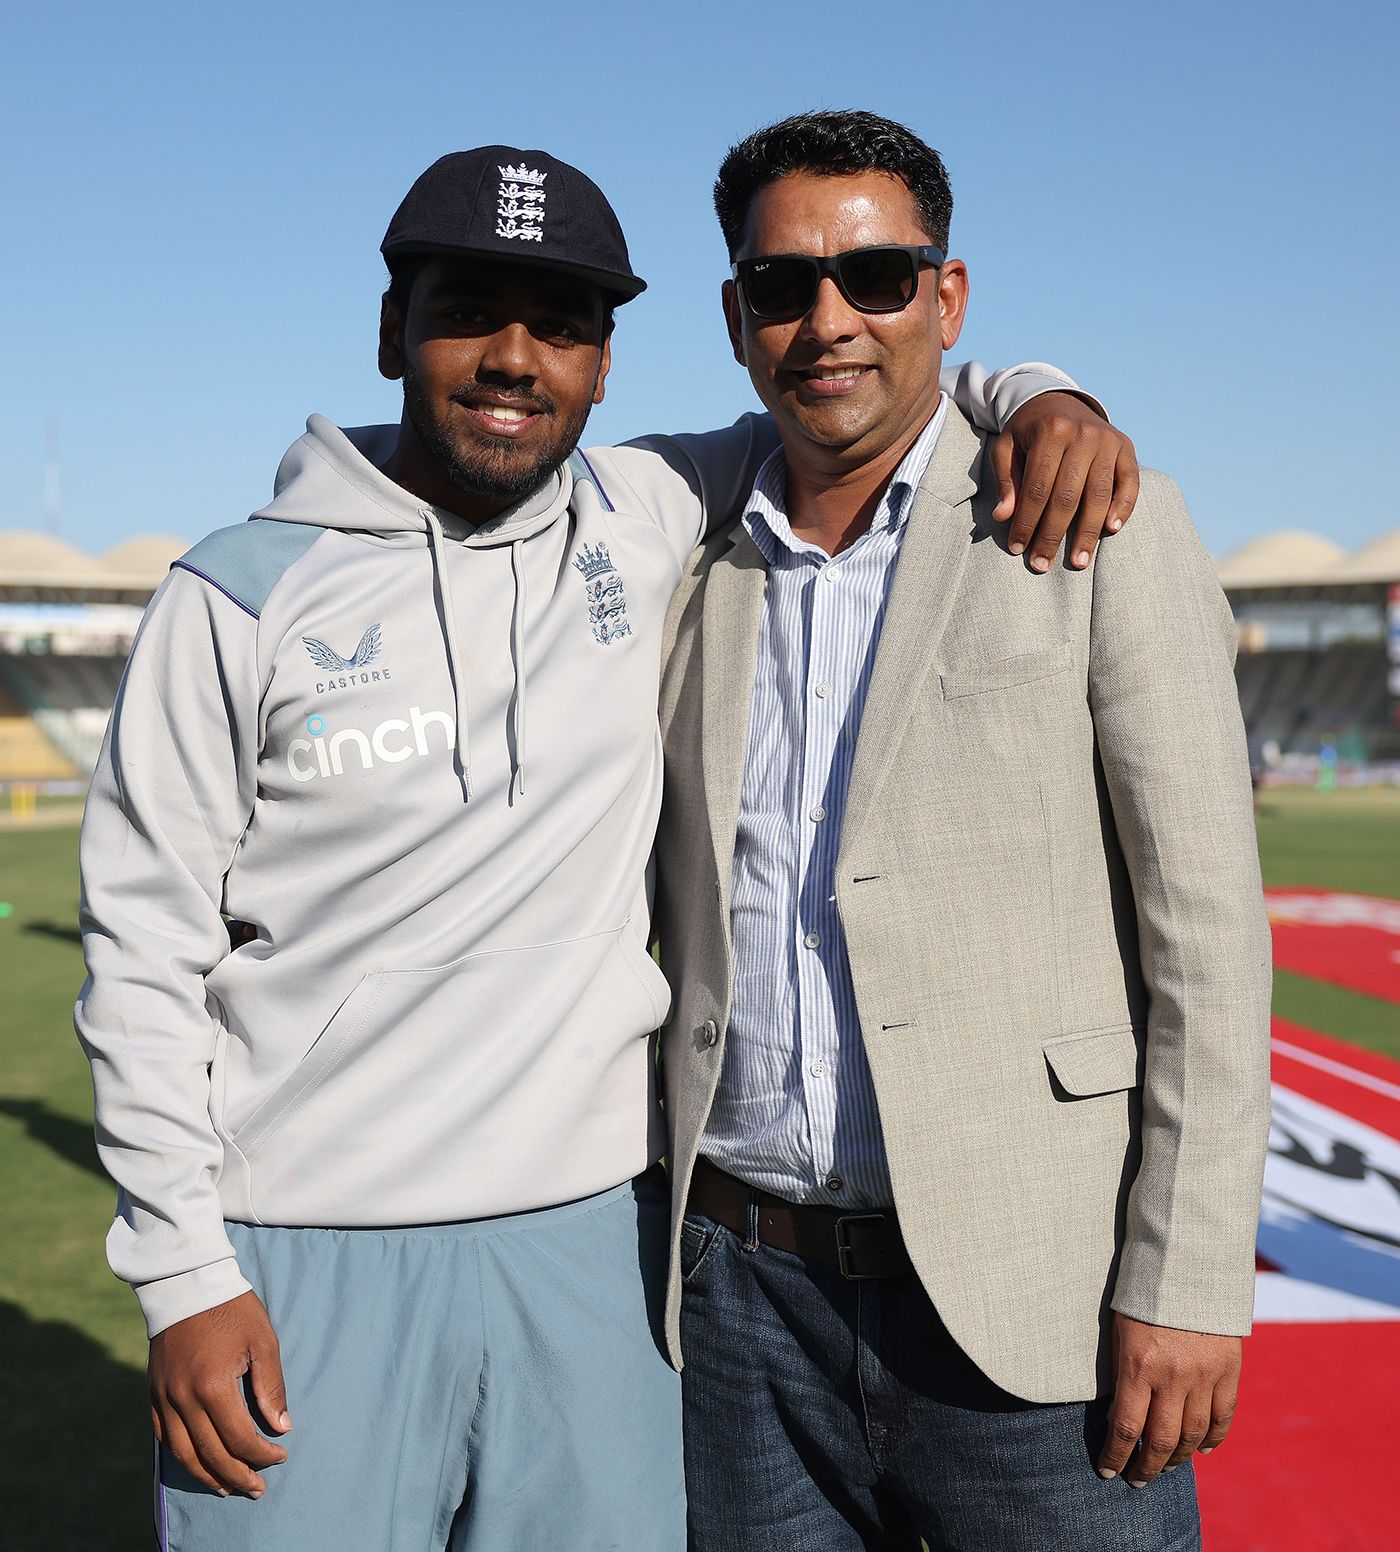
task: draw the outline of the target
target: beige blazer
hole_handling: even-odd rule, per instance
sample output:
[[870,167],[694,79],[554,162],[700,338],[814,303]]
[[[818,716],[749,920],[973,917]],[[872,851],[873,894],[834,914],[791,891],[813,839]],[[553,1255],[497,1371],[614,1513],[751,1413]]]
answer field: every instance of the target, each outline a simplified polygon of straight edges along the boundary
[[[1244,737],[1233,677],[1234,622],[1174,483],[1148,470],[1134,517],[1082,573],[1061,566],[1038,578],[1005,552],[1005,529],[990,520],[994,491],[978,488],[983,443],[953,406],[910,514],[855,755],[836,888],[902,1230],[919,1277],[955,1339],[989,1377],[1017,1396],[1043,1402],[1085,1399],[1109,1387],[1108,1309],[1174,1328],[1242,1335],[1251,1324],[1254,1240],[1268,1127],[1270,940],[1261,892]],[[766,567],[743,527],[734,525],[693,555],[669,616],[661,709],[667,776],[659,844],[658,935],[675,1002],[662,1044],[677,1226],[724,1057],[731,992],[730,879]],[[672,1359],[680,1363],[678,1226],[666,1315]]]

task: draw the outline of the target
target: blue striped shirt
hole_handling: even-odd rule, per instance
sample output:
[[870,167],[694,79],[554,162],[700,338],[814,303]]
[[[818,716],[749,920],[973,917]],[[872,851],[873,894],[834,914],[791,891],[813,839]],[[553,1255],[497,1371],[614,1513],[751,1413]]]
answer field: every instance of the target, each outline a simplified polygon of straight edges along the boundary
[[835,900],[835,871],[851,768],[888,598],[914,492],[924,476],[946,413],[945,398],[890,479],[869,530],[835,558],[794,535],[785,514],[786,466],[781,448],[759,470],[744,522],[768,565],[732,876],[734,994],[721,1076],[701,1151],[720,1168],[764,1190],[801,1202],[869,1208],[893,1203],[876,1099],[862,1040],[847,950]]

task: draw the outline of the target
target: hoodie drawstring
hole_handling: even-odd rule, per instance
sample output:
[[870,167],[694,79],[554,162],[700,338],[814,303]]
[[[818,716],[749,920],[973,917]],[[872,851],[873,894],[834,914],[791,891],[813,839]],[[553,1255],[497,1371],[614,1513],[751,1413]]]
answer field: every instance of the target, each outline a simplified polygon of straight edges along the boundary
[[[424,511],[436,584],[441,603],[444,639],[453,685],[455,704],[456,749],[465,800],[472,798],[467,682],[456,648],[456,623],[449,572],[444,550],[445,538],[439,521],[431,510]],[[512,715],[512,787],[523,798],[525,789],[526,690],[527,680],[524,639],[526,588],[523,559],[523,539],[511,543],[511,563],[514,588],[511,623],[511,652],[514,675],[514,691]]]
[[526,606],[526,588],[523,565],[523,541],[518,539],[511,544],[512,571],[515,584],[511,628],[511,649],[514,668],[513,735],[513,782],[522,799],[525,793],[526,677],[524,655],[524,622]]
[[466,681],[456,648],[456,621],[451,592],[449,571],[443,551],[444,537],[439,521],[430,509],[423,512],[429,537],[429,548],[433,559],[434,575],[441,603],[444,640],[454,689],[456,750],[465,800],[470,801],[472,794],[469,748],[469,719]]

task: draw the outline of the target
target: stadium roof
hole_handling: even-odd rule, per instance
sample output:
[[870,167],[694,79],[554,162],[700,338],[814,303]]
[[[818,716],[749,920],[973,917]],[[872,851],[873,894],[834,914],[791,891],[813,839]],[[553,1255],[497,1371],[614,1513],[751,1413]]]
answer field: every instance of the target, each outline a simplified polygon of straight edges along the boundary
[[1256,538],[1233,552],[1217,565],[1217,573],[1222,586],[1306,585],[1323,573],[1335,570],[1346,559],[1346,552],[1340,545],[1320,535],[1299,531],[1282,531]]
[[103,557],[92,557],[60,538],[32,531],[18,530],[0,534],[0,589],[59,590],[68,593],[150,593],[159,585],[173,560],[190,548],[188,539],[154,535],[132,539],[116,546]]
[[191,541],[170,536],[154,535],[136,538],[119,545],[107,552],[101,561],[104,571],[125,575],[162,578],[175,560],[189,550]]
[[1338,569],[1337,579],[1352,582],[1383,582],[1400,581],[1400,527],[1381,536],[1351,554]]
[[21,530],[0,535],[0,575],[7,579],[40,575],[59,577],[67,580],[91,571],[94,567],[93,560],[75,547],[61,540],[45,534]]
[[1323,587],[1400,581],[1400,529],[1396,529],[1349,553],[1326,536],[1302,531],[1281,531],[1251,540],[1216,564],[1219,581],[1226,590]]

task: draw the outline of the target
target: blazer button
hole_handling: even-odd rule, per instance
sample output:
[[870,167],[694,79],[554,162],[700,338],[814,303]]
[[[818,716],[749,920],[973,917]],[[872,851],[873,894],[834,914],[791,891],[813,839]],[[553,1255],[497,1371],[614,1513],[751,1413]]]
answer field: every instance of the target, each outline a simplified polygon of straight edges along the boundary
[[718,1043],[719,1037],[718,1025],[715,1020],[711,1019],[706,1021],[698,1032],[702,1043],[707,1048],[712,1048]]

